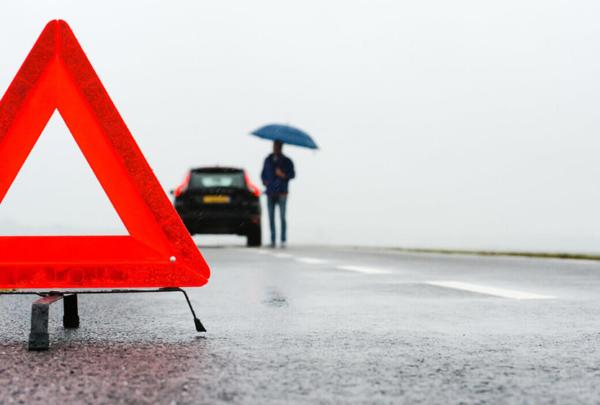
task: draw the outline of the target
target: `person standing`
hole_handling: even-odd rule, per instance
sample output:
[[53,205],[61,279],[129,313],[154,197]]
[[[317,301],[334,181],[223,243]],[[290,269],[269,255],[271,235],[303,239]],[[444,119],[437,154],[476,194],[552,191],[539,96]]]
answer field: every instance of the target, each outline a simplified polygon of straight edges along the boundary
[[281,246],[285,247],[287,236],[286,210],[288,191],[288,182],[295,177],[295,172],[292,160],[282,153],[283,144],[279,141],[274,141],[273,148],[273,153],[267,156],[264,162],[261,178],[263,183],[266,187],[267,202],[271,237],[271,247],[275,247],[276,241],[275,211],[275,207],[279,206],[281,229]]

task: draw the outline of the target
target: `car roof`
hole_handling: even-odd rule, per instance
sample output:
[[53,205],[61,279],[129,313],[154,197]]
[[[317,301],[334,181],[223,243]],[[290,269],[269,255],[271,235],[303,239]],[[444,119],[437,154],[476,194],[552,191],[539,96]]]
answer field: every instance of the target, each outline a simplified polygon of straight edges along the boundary
[[213,166],[209,167],[200,167],[191,169],[191,172],[202,173],[235,173],[244,172],[244,170],[240,168],[228,167]]

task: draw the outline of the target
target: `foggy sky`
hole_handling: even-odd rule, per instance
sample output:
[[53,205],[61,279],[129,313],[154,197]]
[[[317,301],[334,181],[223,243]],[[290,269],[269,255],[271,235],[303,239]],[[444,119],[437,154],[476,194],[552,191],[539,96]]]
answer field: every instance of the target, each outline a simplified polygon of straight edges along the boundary
[[[312,134],[322,150],[315,152],[287,146],[283,152],[294,160],[298,177],[292,183],[288,206],[290,242],[421,247],[445,247],[600,252],[599,180],[600,78],[599,35],[600,3],[592,1],[421,1],[312,1],[292,2],[270,1],[180,2],[121,2],[31,1],[7,2],[0,7],[0,93],[5,91],[47,21],[60,17],[69,23],[165,190],[176,187],[190,167],[217,164],[245,167],[258,183],[262,161],[272,145],[247,134],[256,127],[272,122],[293,124]],[[0,234],[35,233],[125,233],[62,121],[56,113],[0,208]]]

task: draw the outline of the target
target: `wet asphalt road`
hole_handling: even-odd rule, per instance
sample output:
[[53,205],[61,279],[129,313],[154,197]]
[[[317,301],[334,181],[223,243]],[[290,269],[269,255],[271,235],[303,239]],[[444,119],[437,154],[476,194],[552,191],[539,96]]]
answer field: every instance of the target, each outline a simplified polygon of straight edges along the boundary
[[600,262],[400,254],[392,251],[296,247],[280,250],[213,247],[202,249],[214,272],[207,287],[189,290],[198,313],[208,330],[207,334],[197,334],[182,295],[173,293],[101,296],[80,296],[81,329],[65,332],[60,326],[62,307],[56,304],[51,311],[51,351],[39,353],[26,351],[31,297],[0,296],[0,403],[246,403],[253,404],[276,403],[600,403]]

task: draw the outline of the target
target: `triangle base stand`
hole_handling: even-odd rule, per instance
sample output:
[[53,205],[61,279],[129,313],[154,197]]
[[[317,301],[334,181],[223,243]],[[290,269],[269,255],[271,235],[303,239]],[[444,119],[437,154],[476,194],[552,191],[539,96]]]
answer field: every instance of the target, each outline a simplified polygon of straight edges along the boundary
[[181,292],[185,298],[194,320],[194,324],[197,332],[206,332],[206,329],[196,315],[189,297],[185,291],[181,288],[169,287],[171,288],[149,289],[114,290],[48,291],[38,291],[34,292],[24,291],[0,291],[0,295],[38,295],[42,297],[33,302],[31,314],[31,326],[28,346],[28,350],[33,351],[45,351],[49,349],[50,343],[48,329],[50,305],[63,299],[64,316],[63,317],[63,327],[66,329],[74,329],[79,327],[80,321],[78,311],[78,295],[85,294],[107,294],[140,293]]

